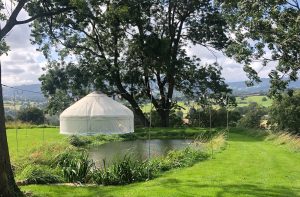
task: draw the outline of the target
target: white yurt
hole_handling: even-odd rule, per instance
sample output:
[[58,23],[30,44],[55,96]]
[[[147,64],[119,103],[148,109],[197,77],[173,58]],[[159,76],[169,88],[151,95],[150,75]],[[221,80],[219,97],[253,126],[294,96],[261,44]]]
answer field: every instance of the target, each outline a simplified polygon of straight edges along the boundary
[[132,111],[128,108],[120,103],[116,101],[104,94],[99,92],[92,92],[69,107],[60,114],[60,134],[79,135],[109,134],[120,134],[134,132],[134,116]]

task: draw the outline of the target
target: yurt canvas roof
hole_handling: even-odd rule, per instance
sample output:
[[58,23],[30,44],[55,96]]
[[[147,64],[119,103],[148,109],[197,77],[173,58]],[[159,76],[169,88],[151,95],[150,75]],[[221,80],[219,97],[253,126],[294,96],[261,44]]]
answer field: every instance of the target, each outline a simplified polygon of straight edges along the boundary
[[72,105],[61,113],[60,117],[62,118],[67,117],[95,117],[99,116],[104,117],[112,117],[129,116],[133,116],[133,112],[130,109],[116,101],[115,101],[106,95],[98,92],[92,92]]
[[109,97],[104,94],[97,92],[93,92],[78,101],[61,113],[60,118],[60,133],[65,134],[77,134],[81,135],[100,134],[117,134],[133,132],[134,130],[134,117],[133,113],[130,109],[118,102]]

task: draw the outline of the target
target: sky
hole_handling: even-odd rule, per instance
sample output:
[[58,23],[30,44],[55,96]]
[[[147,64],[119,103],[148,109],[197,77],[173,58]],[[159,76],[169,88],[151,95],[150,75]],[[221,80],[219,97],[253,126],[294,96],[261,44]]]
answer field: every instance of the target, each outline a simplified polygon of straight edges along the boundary
[[[2,71],[2,83],[4,84],[13,86],[29,84],[35,84],[40,83],[38,79],[41,75],[43,73],[42,69],[46,64],[46,60],[41,52],[36,51],[37,47],[31,44],[30,39],[30,34],[31,30],[28,24],[23,25],[15,26],[6,38],[7,43],[10,48],[8,55],[1,55]],[[204,47],[200,46],[189,46],[187,50],[188,55],[195,55],[200,58],[203,64],[208,63],[212,63],[216,61],[223,67],[222,75],[227,82],[242,81],[246,80],[247,78],[243,70],[242,65],[238,64],[234,60],[224,56],[221,52],[217,51],[213,53]],[[260,70],[259,75],[260,77],[267,78],[271,67],[266,67],[261,71],[261,65],[258,61],[252,65],[256,70]],[[24,11],[22,11],[17,19],[26,19],[29,15]],[[4,23],[1,23],[3,28]]]

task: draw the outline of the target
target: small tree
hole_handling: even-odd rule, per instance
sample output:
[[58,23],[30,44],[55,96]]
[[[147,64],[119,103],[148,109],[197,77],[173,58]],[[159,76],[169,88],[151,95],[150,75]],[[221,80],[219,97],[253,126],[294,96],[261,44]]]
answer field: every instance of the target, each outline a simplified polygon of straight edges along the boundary
[[21,110],[20,110],[17,116],[17,120],[18,119],[24,122],[30,122],[36,124],[41,124],[43,123],[45,118],[44,114],[42,110],[36,107],[27,107],[29,108],[25,108]]
[[270,115],[269,123],[272,125],[276,125],[276,128],[282,130],[287,130],[291,132],[298,133],[299,135],[300,131],[300,92],[296,92],[293,96],[284,95],[282,99],[283,100],[278,100],[274,101],[270,109],[269,115]]

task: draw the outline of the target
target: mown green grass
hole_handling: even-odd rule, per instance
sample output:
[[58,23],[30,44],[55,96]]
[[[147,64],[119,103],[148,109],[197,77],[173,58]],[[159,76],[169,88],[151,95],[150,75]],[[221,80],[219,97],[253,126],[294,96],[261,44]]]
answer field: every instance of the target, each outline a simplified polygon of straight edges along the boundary
[[291,152],[284,147],[280,146],[276,146],[271,142],[265,141],[261,138],[243,134],[241,131],[235,130],[235,132],[230,134],[229,142],[226,150],[216,155],[214,159],[201,162],[189,168],[173,170],[165,174],[161,177],[147,182],[132,184],[124,186],[103,186],[77,187],[69,186],[47,185],[40,186],[34,185],[21,187],[23,191],[31,191],[38,196],[129,196],[188,196],[203,196],[207,197],[211,196],[224,197],[240,196],[259,197],[271,196],[275,197],[280,196],[285,197],[300,196],[300,170],[299,166],[300,160],[300,154]]

